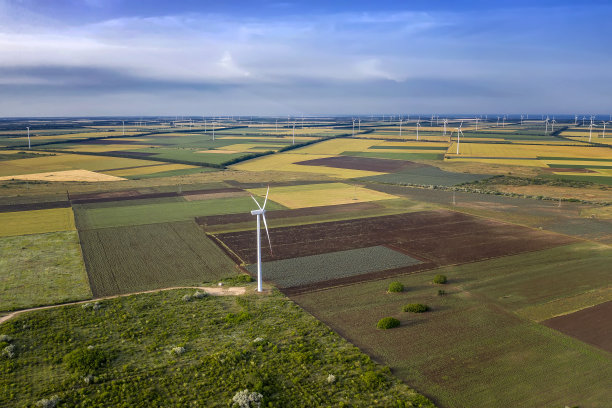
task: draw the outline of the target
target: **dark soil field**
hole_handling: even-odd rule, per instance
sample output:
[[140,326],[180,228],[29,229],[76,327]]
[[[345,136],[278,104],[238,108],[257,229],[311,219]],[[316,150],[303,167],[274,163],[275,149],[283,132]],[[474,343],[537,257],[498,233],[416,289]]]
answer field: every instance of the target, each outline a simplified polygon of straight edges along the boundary
[[[554,247],[574,242],[572,238],[529,228],[476,217],[461,213],[443,210],[437,210],[368,218],[271,229],[270,236],[274,251],[273,255],[266,251],[262,251],[262,260],[267,261],[291,258],[380,245],[384,245],[418,259],[440,265],[462,263]],[[256,263],[256,243],[254,231],[230,232],[216,236],[247,263]]]
[[383,172],[394,172],[411,167],[420,167],[421,165],[410,161],[372,158],[363,157],[337,156],[338,157],[333,157],[309,160],[298,162],[294,164],[317,166],[321,166],[348,169]]
[[566,315],[553,318],[542,322],[542,324],[589,344],[593,345],[609,352],[612,352],[612,301],[604,303]]
[[131,200],[148,199],[185,196],[199,196],[207,194],[236,193],[243,192],[240,188],[228,188],[202,189],[199,190],[185,191],[181,193],[173,191],[165,192],[156,192],[144,193],[137,190],[128,190],[111,192],[80,194],[71,194],[70,199],[73,204],[85,204],[103,202],[122,201]]
[[200,229],[193,221],[186,221],[146,225],[108,228],[93,230],[79,231],[83,254],[91,288],[95,297],[183,285],[191,285],[215,281],[235,274],[239,271],[234,264]]
[[0,212],[9,212],[24,211],[37,210],[59,208],[67,208],[71,206],[69,201],[54,201],[52,202],[29,203],[19,204],[14,204],[0,205]]
[[[278,219],[304,216],[321,215],[345,213],[356,212],[380,208],[380,205],[372,202],[366,202],[362,203],[356,203],[325,206],[311,207],[289,210],[279,210],[267,212],[266,217],[268,220],[273,219]],[[254,221],[254,217],[247,213],[232,214],[209,216],[196,218],[196,222],[200,225],[204,226],[209,225],[219,225]]]

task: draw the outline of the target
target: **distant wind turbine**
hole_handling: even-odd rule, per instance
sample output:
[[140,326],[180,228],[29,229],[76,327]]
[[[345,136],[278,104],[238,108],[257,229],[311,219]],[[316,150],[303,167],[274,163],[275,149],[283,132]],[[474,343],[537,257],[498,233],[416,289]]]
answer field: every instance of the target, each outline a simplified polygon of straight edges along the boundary
[[256,204],[258,208],[257,210],[252,210],[251,214],[257,216],[257,291],[262,293],[262,284],[261,261],[261,232],[260,217],[263,221],[265,227],[271,254],[272,252],[271,243],[269,233],[265,216],[265,207],[267,202],[269,190],[269,185],[268,187],[263,205],[262,207],[255,198],[251,194],[251,197]]
[[292,138],[292,143],[294,146],[295,142],[295,122],[293,123]]
[[420,118],[417,122],[416,127],[416,139],[418,142],[419,138],[419,128],[421,127],[420,120]]
[[591,142],[592,134],[593,123],[591,122],[590,126],[589,127],[589,142]]
[[603,127],[602,139],[603,138],[605,138],[605,132],[606,126],[609,122],[602,121]]
[[401,140],[402,136],[402,119],[400,116],[399,123],[399,137]]
[[27,131],[28,143],[28,149],[31,149],[30,134],[30,127],[27,127]]

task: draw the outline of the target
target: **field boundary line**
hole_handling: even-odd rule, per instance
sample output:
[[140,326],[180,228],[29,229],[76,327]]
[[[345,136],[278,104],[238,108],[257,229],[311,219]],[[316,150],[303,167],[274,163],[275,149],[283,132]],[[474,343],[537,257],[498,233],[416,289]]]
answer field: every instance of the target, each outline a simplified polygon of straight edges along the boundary
[[242,286],[230,287],[225,288],[221,287],[188,286],[187,286],[179,286],[175,287],[171,287],[150,290],[134,292],[123,294],[113,295],[89,299],[52,305],[42,306],[14,311],[0,317],[0,324],[1,324],[21,314],[39,310],[53,309],[63,307],[94,302],[98,301],[143,294],[154,293],[165,291],[183,289],[193,289],[202,290],[208,294],[214,296],[238,296],[246,293],[246,287]]

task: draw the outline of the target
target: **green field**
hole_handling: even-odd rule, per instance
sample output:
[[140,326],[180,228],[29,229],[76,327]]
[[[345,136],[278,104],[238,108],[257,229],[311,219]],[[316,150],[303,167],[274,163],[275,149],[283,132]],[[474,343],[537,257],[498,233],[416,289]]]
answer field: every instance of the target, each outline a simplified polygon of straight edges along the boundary
[[[378,271],[414,265],[422,262],[401,253],[382,246],[363,248],[302,257],[289,259],[266,262],[262,263],[262,269],[265,269],[266,280],[272,280],[277,286],[282,288],[319,282],[338,278],[358,275]],[[253,264],[246,268],[253,274],[257,274],[257,265]]]
[[95,297],[185,285],[197,285],[206,282],[213,282],[237,274],[238,270],[235,265],[202,231],[193,221],[177,222],[79,231],[86,266],[92,291]]
[[46,305],[90,298],[91,293],[80,250],[77,233],[73,231],[68,231],[0,238],[0,310],[22,309],[35,306]]
[[[124,206],[118,205],[114,207],[90,208],[84,208],[75,204],[75,218],[79,230],[135,225],[158,223],[187,220],[199,216],[245,212],[250,212],[254,204],[250,197],[239,197],[214,200],[171,202],[140,204],[132,204]],[[271,210],[285,208],[269,200],[266,208]]]
[[[79,305],[24,315],[0,326],[0,334],[9,335],[16,351],[14,358],[0,358],[0,406],[34,406],[37,401],[57,396],[60,406],[83,407],[166,407],[171,406],[228,407],[236,393],[245,389],[263,394],[263,407],[279,407],[347,406],[354,407],[434,407],[431,403],[391,375],[388,369],[374,363],[370,358],[278,293],[265,296],[213,297],[184,301],[182,296],[194,294],[194,290],[176,290],[102,301],[96,308]],[[76,352],[96,356],[105,364],[68,364],[69,355]]]
[[472,182],[487,178],[489,175],[478,174],[458,173],[445,171],[433,166],[425,166],[414,168],[408,168],[395,173],[391,173],[377,176],[373,176],[362,178],[360,180],[380,183],[384,183],[404,185],[426,185],[449,186],[454,186],[460,184]]
[[0,230],[0,237],[9,236],[15,236],[29,234],[36,234],[61,231],[69,231],[75,229],[73,213],[71,208],[54,208],[52,209],[8,212],[0,213],[0,225],[2,225],[2,230]]
[[[350,340],[390,366],[398,376],[443,406],[491,407],[496,406],[556,406],[605,407],[612,398],[608,380],[612,374],[612,359],[609,353],[599,350],[540,325],[519,315],[531,305],[541,305],[556,301],[558,308],[539,311],[548,314],[567,313],[573,306],[559,300],[579,299],[576,295],[607,287],[611,284],[608,268],[612,253],[609,247],[592,244],[577,244],[549,250],[444,268],[428,272],[294,296],[295,301]],[[375,330],[376,321],[385,316],[393,316],[401,320],[401,327],[385,333]],[[402,313],[402,306],[408,303],[426,303],[432,311],[418,315]],[[408,290],[398,295],[385,295],[388,284],[394,280],[401,281]],[[435,285],[430,282],[433,276],[442,273],[449,277],[448,285]],[[446,290],[446,295],[438,296],[438,289]],[[574,306],[584,307],[583,303],[575,301]]]

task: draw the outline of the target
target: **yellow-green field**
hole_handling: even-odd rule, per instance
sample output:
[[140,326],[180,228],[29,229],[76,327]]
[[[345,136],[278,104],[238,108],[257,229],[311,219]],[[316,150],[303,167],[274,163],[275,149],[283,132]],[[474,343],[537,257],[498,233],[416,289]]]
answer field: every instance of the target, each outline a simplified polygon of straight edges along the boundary
[[318,143],[301,148],[294,151],[295,153],[304,154],[335,155],[340,154],[345,151],[363,151],[380,142],[374,140],[352,139],[333,139]]
[[185,165],[181,164],[162,164],[158,165],[138,167],[134,168],[118,170],[104,172],[107,174],[116,176],[123,177],[138,175],[143,175],[176,170],[195,168],[198,166]]
[[[348,185],[343,183],[324,183],[322,184],[315,184],[294,186],[276,187],[270,189],[269,199],[292,209],[319,206],[335,205],[393,199],[397,199],[395,196],[361,187]],[[267,188],[250,189],[249,191],[254,195],[265,196]]]
[[2,227],[0,230],[0,237],[23,235],[75,230],[74,218],[73,213],[71,208],[59,208],[53,209],[12,212],[0,213],[0,224]]

